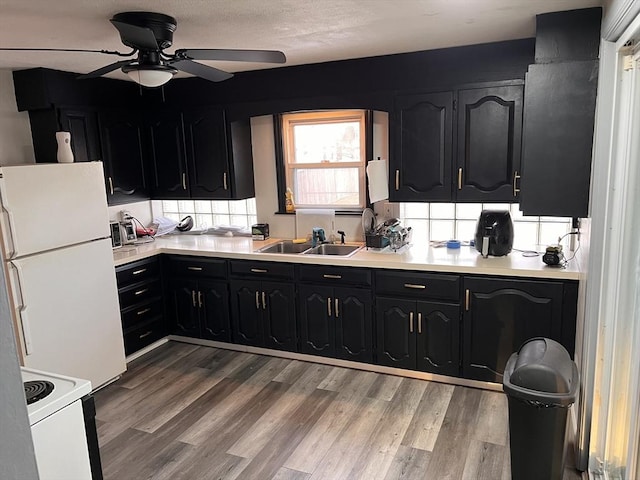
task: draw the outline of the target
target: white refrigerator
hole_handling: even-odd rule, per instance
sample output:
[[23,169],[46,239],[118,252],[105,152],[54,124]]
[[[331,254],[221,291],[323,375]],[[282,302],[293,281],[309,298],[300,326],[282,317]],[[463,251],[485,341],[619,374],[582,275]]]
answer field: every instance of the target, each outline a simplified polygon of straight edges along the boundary
[[26,367],[89,380],[95,389],[119,376],[126,368],[116,280],[111,246],[108,214],[102,162],[62,164],[41,164],[0,167],[0,227],[3,253],[8,279],[8,287],[18,333],[19,349],[22,353],[22,364]]

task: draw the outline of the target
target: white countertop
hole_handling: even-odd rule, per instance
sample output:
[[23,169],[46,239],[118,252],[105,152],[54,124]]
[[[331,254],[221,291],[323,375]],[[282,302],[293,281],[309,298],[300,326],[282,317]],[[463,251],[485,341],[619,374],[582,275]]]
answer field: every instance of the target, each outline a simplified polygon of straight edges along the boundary
[[159,237],[153,242],[136,246],[126,245],[114,251],[115,267],[161,253],[239,259],[289,262],[293,263],[415,270],[424,271],[507,276],[555,279],[578,280],[580,274],[576,260],[571,262],[566,268],[551,267],[544,264],[541,256],[533,257],[525,257],[519,252],[513,251],[508,256],[483,258],[473,247],[462,247],[458,249],[437,248],[422,244],[414,244],[404,247],[396,253],[387,250],[379,251],[364,248],[351,257],[320,256],[314,255],[256,253],[256,250],[281,239],[272,238],[265,241],[254,241],[247,237],[230,237],[206,235],[174,235]]

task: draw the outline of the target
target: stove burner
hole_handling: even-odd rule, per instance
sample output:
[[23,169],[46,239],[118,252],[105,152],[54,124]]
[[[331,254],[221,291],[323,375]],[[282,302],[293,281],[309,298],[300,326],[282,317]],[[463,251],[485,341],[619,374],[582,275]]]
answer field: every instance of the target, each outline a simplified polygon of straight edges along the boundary
[[44,380],[39,380],[37,381],[30,381],[24,382],[24,387],[27,403],[29,405],[48,396],[54,389],[54,384],[48,381]]

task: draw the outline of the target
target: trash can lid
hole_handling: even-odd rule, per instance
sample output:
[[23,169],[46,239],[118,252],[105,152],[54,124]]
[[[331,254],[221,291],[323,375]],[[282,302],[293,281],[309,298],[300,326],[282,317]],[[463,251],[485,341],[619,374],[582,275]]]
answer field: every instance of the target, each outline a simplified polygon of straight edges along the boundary
[[565,406],[575,403],[579,381],[577,367],[564,347],[556,341],[540,337],[531,339],[524,343],[517,352],[512,355],[507,363],[503,379],[503,385],[505,392],[515,397],[550,405]]

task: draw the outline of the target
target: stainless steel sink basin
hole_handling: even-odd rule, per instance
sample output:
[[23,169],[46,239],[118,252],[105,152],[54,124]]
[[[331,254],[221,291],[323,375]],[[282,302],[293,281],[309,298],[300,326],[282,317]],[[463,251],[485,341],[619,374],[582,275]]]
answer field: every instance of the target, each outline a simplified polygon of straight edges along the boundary
[[322,244],[315,247],[309,249],[303,253],[306,255],[312,254],[313,255],[327,255],[340,256],[347,257],[353,255],[363,247],[359,245],[331,244]]
[[303,252],[311,248],[311,244],[307,243],[294,243],[290,241],[280,241],[270,245],[257,250],[260,253],[268,253],[291,254],[298,254]]

